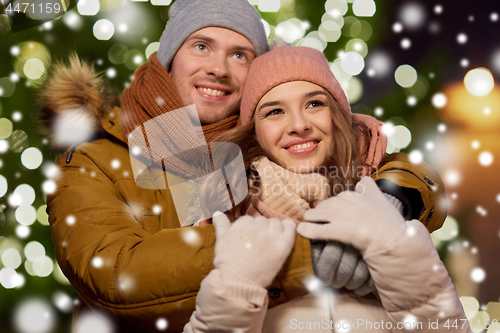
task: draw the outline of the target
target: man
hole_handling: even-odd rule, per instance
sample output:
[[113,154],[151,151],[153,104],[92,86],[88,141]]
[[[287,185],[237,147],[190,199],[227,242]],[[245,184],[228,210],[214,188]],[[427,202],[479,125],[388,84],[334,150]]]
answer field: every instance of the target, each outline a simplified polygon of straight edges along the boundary
[[[53,131],[58,119],[73,111],[84,109],[69,126],[81,127],[81,119],[89,119],[94,129],[91,142],[66,145],[70,141],[57,137],[52,141],[67,150],[56,162],[60,169],[56,191],[47,197],[47,207],[57,259],[64,273],[86,303],[95,310],[100,310],[109,315],[123,332],[154,332],[166,322],[168,331],[181,331],[194,309],[196,295],[202,280],[212,269],[215,235],[212,227],[182,227],[171,190],[173,183],[182,181],[182,176],[190,173],[192,165],[180,158],[164,159],[165,154],[171,153],[173,148],[167,144],[159,148],[149,142],[170,135],[185,143],[191,140],[182,127],[167,133],[146,131],[148,122],[191,104],[195,104],[206,142],[210,141],[220,133],[236,125],[242,91],[249,65],[255,57],[267,51],[267,43],[260,17],[247,0],[177,0],[171,7],[169,22],[161,39],[159,52],[135,72],[133,81],[123,94],[120,108],[113,106],[94,70],[74,57],[70,60],[70,68],[60,65],[55,67],[42,96],[43,119]],[[277,305],[307,293],[305,280],[313,275],[309,240],[297,238],[294,250],[283,270],[269,289],[270,305]],[[130,157],[127,143],[131,133],[138,129],[147,133],[145,139],[150,159],[157,162],[142,179],[137,173]]]

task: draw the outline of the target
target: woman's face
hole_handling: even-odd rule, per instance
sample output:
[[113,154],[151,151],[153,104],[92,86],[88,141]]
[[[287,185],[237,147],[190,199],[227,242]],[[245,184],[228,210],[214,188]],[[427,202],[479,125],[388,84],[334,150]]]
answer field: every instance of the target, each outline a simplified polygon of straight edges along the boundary
[[302,81],[294,81],[277,86],[265,94],[257,105],[255,113],[255,130],[257,139],[263,148],[282,166],[298,173],[307,173],[312,172],[318,167],[325,164],[333,152],[333,136],[334,128],[331,109],[337,107],[333,105],[333,100],[323,88],[313,83]]

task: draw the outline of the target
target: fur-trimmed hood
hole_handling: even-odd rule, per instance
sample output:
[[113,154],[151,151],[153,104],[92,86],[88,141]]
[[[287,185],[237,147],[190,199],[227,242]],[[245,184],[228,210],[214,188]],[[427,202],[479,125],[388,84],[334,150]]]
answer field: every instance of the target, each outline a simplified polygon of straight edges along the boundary
[[117,105],[117,98],[112,96],[101,73],[98,73],[93,65],[79,59],[76,54],[72,54],[67,63],[59,62],[52,65],[49,71],[49,75],[41,91],[39,99],[39,119],[44,127],[43,132],[50,137],[51,145],[56,148],[65,149],[73,144],[88,140],[97,133],[102,132],[100,121],[105,112],[109,111],[113,104]]

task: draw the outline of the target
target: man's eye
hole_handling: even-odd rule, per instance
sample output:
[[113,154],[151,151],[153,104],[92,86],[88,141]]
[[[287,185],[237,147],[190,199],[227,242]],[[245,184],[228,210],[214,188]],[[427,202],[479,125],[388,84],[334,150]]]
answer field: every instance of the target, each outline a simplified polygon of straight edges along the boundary
[[239,53],[235,54],[235,57],[238,59],[244,59],[246,58],[244,54],[242,53]]
[[205,45],[201,44],[196,44],[196,45],[195,47],[200,50],[203,51],[207,49],[207,47]]

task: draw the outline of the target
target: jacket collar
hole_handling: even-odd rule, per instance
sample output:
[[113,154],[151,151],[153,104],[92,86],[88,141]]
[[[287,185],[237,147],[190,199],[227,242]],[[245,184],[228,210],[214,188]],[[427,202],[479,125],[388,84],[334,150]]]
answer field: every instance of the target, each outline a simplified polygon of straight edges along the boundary
[[122,129],[121,112],[121,108],[115,105],[109,112],[105,113],[101,119],[101,126],[106,132],[122,142],[126,143],[123,133]]

